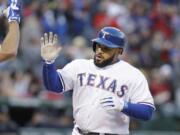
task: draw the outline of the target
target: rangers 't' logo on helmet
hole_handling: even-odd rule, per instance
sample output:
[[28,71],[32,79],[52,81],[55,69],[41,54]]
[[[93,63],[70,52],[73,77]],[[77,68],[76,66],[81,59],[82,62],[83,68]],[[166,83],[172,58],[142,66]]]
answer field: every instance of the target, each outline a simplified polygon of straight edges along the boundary
[[101,37],[106,39],[106,36],[110,34],[109,33],[105,31],[102,31],[103,36]]

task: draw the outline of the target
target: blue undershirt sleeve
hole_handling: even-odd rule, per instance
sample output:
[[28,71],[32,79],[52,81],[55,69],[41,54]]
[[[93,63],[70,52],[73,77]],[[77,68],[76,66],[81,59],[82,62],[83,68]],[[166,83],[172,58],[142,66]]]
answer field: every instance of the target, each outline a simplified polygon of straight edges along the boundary
[[58,93],[63,91],[63,83],[60,79],[58,72],[57,73],[56,68],[54,64],[48,64],[44,63],[43,66],[43,81],[46,88],[47,89],[54,92],[58,92]]
[[134,118],[146,121],[146,120],[150,120],[152,116],[154,110],[155,110],[152,106],[143,104],[135,104],[128,102],[123,109],[122,112],[127,115],[131,117],[135,117]]

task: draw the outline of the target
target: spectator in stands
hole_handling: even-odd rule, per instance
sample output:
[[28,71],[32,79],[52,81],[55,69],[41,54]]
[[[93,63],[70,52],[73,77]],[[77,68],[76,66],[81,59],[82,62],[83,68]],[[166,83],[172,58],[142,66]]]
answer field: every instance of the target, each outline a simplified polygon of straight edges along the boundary
[[8,135],[10,135],[10,133],[16,133],[17,131],[17,127],[16,123],[15,123],[12,121],[10,119],[8,108],[6,105],[0,105],[0,133],[3,134],[8,133]]

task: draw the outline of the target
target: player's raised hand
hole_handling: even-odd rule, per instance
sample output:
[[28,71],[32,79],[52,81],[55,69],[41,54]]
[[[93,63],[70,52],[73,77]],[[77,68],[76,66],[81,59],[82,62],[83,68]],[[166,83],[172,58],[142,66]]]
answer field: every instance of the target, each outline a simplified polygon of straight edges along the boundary
[[105,97],[101,99],[100,98],[100,103],[104,109],[108,110],[106,111],[115,110],[121,112],[123,110],[125,103],[123,99],[116,96],[108,96],[110,97]]
[[60,52],[62,48],[63,47],[57,46],[58,40],[58,38],[56,34],[52,35],[54,34],[51,32],[49,34],[45,33],[43,37],[41,39],[41,56],[45,61],[47,63],[53,63],[57,57],[58,57]]

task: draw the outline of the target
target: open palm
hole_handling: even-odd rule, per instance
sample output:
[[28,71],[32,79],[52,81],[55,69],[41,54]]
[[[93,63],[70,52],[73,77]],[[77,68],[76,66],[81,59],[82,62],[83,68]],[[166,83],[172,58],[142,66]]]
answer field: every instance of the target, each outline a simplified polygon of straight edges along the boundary
[[63,47],[57,46],[58,40],[58,38],[56,34],[54,36],[52,32],[50,32],[49,35],[46,33],[45,32],[44,37],[41,38],[41,56],[46,62],[53,63],[58,56],[62,48]]

